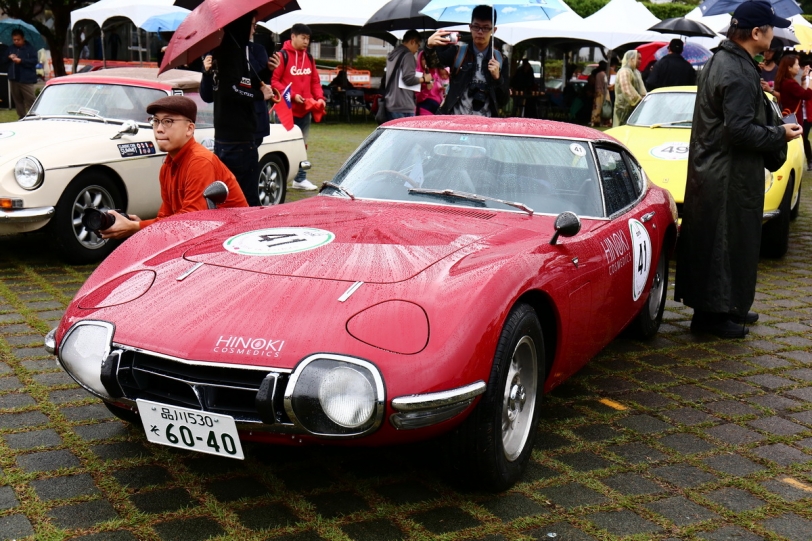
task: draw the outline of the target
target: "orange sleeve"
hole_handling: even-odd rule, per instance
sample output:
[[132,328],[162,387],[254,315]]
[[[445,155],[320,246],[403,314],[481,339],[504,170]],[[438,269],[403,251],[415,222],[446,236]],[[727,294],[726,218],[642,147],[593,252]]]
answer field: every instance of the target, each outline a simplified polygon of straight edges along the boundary
[[185,178],[180,179],[178,188],[180,193],[178,195],[180,202],[180,207],[173,215],[208,209],[203,193],[206,187],[217,179],[213,165],[210,161],[203,157],[199,157],[195,156],[190,159],[189,163],[185,165]]

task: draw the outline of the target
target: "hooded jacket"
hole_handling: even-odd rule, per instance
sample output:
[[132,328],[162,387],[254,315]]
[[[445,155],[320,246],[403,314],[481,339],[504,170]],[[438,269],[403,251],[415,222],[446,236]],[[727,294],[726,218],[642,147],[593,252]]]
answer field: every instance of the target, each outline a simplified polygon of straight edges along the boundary
[[283,45],[284,54],[281,55],[281,65],[273,71],[272,86],[282,93],[290,82],[292,83],[291,90],[292,109],[294,117],[301,118],[308,114],[304,103],[297,103],[293,98],[297,95],[301,95],[305,99],[312,98],[316,100],[324,99],[319,74],[311,56],[305,51],[297,51],[288,39]]
[[761,240],[764,194],[764,152],[786,148],[784,127],[768,125],[765,96],[762,92],[757,64],[747,51],[733,41],[726,40],[700,73],[689,148],[687,180],[677,261],[675,285],[675,299],[697,310],[718,313],[732,313],[743,317],[753,304]]
[[[411,86],[421,82],[420,77],[416,76],[416,62],[414,54],[402,44],[389,53],[386,64],[386,111],[396,113],[415,113],[416,109],[415,92],[410,90],[400,88],[399,84],[402,77],[404,84]],[[400,60],[400,66],[395,74],[395,67]]]

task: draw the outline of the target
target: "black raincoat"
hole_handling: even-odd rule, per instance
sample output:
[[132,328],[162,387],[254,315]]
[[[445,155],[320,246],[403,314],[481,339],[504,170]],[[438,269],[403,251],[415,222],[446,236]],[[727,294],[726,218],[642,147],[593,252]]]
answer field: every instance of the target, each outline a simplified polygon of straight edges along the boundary
[[696,310],[745,316],[754,301],[760,246],[765,184],[763,152],[786,148],[784,128],[768,125],[766,107],[756,63],[745,49],[726,39],[700,73],[689,151],[687,181],[679,243],[675,287],[675,299]]

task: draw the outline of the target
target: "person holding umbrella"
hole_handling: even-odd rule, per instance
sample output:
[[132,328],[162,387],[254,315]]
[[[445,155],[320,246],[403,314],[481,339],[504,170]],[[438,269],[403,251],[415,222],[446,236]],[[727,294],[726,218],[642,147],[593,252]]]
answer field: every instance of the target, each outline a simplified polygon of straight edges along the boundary
[[11,97],[19,118],[23,118],[34,103],[35,97],[34,87],[37,80],[36,67],[38,61],[36,52],[33,46],[26,42],[22,29],[15,29],[12,33],[12,45],[8,49],[9,68],[8,77],[10,84]]
[[682,55],[684,44],[681,39],[672,39],[668,46],[668,54],[656,62],[653,69],[646,80],[646,88],[650,91],[658,88],[676,86],[691,86],[696,84],[696,72],[691,65]]
[[439,30],[429,37],[425,50],[430,64],[438,64],[451,68],[451,78],[447,95],[445,101],[438,111],[439,114],[474,115],[490,117],[498,115],[499,109],[505,106],[509,99],[509,78],[502,73],[502,55],[497,51],[493,51],[492,37],[495,30],[496,14],[492,6],[480,5],[473,8],[470,26],[472,41],[453,45],[449,36],[452,32]]

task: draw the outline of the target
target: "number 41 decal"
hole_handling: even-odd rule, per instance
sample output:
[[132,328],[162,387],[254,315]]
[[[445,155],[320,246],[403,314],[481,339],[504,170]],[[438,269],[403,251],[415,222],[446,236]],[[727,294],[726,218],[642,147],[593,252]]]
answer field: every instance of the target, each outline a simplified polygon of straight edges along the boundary
[[650,237],[644,225],[639,221],[635,219],[629,220],[630,233],[632,242],[635,272],[633,274],[633,300],[637,301],[642,294],[648,281],[650,271],[652,246]]

